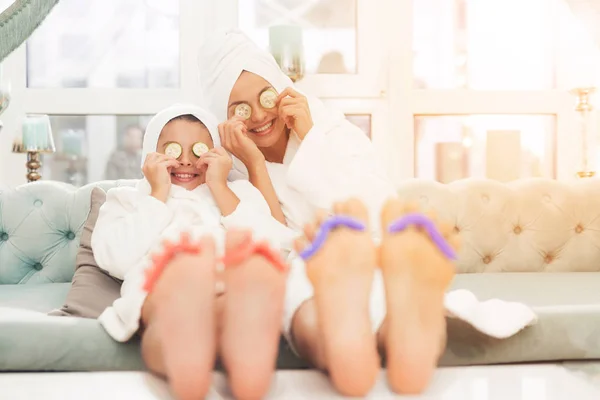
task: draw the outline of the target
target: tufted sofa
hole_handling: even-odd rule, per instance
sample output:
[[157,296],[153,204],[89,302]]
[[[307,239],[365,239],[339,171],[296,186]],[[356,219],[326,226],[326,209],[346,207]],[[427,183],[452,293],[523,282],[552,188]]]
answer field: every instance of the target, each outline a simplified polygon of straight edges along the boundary
[[[531,305],[539,316],[538,323],[510,339],[499,341],[485,337],[449,319],[449,344],[442,360],[442,365],[455,365],[600,358],[600,216],[600,180],[590,180],[568,183],[546,180],[525,180],[507,184],[484,180],[465,180],[446,185],[414,179],[399,186],[399,197],[433,210],[439,217],[452,222],[464,241],[457,264],[458,273],[452,288],[467,288],[483,299],[497,297],[507,300],[521,301]],[[47,312],[62,305],[72,279],[81,230],[89,211],[91,185],[79,189],[56,182],[37,182],[12,189],[0,187],[0,370],[143,370],[137,339],[124,344],[112,342],[95,320],[45,316]],[[278,368],[301,368],[306,366],[282,343]],[[105,190],[122,185],[133,185],[135,181],[96,182]]]

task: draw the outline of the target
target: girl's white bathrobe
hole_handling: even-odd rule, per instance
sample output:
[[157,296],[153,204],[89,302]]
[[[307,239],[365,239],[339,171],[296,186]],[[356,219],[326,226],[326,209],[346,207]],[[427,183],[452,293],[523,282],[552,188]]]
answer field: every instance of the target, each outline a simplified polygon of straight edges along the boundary
[[[331,210],[333,203],[355,197],[361,199],[368,207],[373,237],[377,243],[381,237],[380,212],[386,200],[397,195],[394,187],[369,138],[357,127],[349,122],[342,113],[328,108],[319,99],[306,95],[314,125],[302,140],[292,131],[282,164],[267,162],[267,168],[289,227],[299,232],[305,224],[311,222],[319,209]],[[230,93],[237,79],[244,70],[262,77],[281,93],[286,87],[294,87],[293,83],[280,69],[271,55],[254,44],[244,33],[235,30],[217,33],[208,39],[200,50],[199,59],[200,81],[205,100],[213,114],[221,121],[228,120],[227,109]],[[313,295],[313,289],[306,276],[304,263],[297,257],[293,257],[287,288],[284,324],[284,333],[289,333],[292,319],[298,307]],[[451,313],[460,315],[482,330],[493,335],[498,332],[487,326],[481,327],[482,321],[475,321],[469,316],[480,311],[473,308],[473,296],[463,291],[448,297],[446,303]],[[376,270],[370,305],[370,310],[373,329],[378,329],[386,314],[384,287],[380,271]],[[505,326],[512,335],[536,318],[528,308],[523,306],[521,310],[507,309],[507,315],[516,313],[520,316],[514,320],[508,317]],[[247,179],[248,175],[246,168],[239,160],[234,159],[234,170],[242,177]]]
[[[145,280],[144,270],[149,266],[151,252],[160,251],[164,239],[177,240],[183,231],[189,232],[194,239],[207,234],[216,238],[218,253],[222,255],[225,231],[230,228],[244,228],[252,230],[256,239],[266,239],[275,248],[289,253],[293,232],[272,218],[269,207],[261,193],[247,181],[230,182],[229,186],[240,200],[236,210],[228,216],[222,216],[207,186],[202,185],[191,191],[172,184],[167,202],[163,203],[150,195],[150,184],[144,178],[134,187],[114,188],[108,191],[106,203],[101,207],[96,225],[92,235],[92,247],[98,265],[115,277],[124,280],[121,290],[121,297],[102,313],[98,320],[116,341],[126,341],[138,330],[142,306],[147,295],[142,288]],[[211,114],[195,106],[177,105],[160,112],[149,123],[144,137],[143,161],[147,154],[155,151],[160,133],[167,122],[177,116],[191,114],[201,120],[210,132],[216,148],[220,143],[215,121]]]

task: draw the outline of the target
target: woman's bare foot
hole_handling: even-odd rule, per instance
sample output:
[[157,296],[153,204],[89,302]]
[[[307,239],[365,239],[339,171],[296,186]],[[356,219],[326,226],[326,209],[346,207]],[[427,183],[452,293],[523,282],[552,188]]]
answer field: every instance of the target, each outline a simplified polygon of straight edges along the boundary
[[[314,297],[326,368],[334,385],[338,391],[347,396],[364,396],[370,391],[376,381],[380,366],[380,362],[376,347],[376,340],[371,324],[369,309],[369,302],[376,263],[376,248],[367,229],[363,232],[354,231],[344,227],[340,227],[330,232],[322,248],[306,262],[306,272],[315,289]],[[352,200],[334,205],[334,214],[349,216],[364,222],[367,226],[368,214],[364,205],[358,200]],[[306,237],[299,240],[296,244],[297,250],[303,250],[314,238],[317,230],[326,217],[323,213],[315,223],[304,228]]]
[[183,400],[204,398],[210,388],[216,352],[214,307],[215,291],[215,245],[212,238],[200,239],[201,251],[199,255],[180,254],[175,257],[160,276],[144,305],[142,318],[146,328],[142,337],[142,355],[149,368],[154,372],[166,376],[177,399]]
[[[452,261],[446,258],[430,239],[427,233],[416,227],[410,227],[402,232],[390,234],[386,230],[390,223],[409,213],[417,211],[415,207],[408,207],[398,200],[394,199],[387,202],[382,211],[383,240],[380,251],[380,260],[386,289],[387,317],[383,329],[384,344],[386,351],[388,381],[393,390],[399,393],[416,394],[425,390],[436,368],[438,359],[445,347],[445,339],[444,294],[454,275],[455,271]],[[453,234],[451,226],[446,224],[436,224],[438,228],[454,248],[458,248],[458,236]]]
[[[270,387],[276,366],[281,328],[285,290],[285,285],[287,274],[278,269],[265,257],[255,254],[240,264],[229,266],[225,269],[226,292],[224,301],[223,328],[221,340],[221,356],[228,374],[230,387],[236,399],[261,399],[266,395]],[[226,249],[234,248],[250,236],[249,232],[227,232]]]

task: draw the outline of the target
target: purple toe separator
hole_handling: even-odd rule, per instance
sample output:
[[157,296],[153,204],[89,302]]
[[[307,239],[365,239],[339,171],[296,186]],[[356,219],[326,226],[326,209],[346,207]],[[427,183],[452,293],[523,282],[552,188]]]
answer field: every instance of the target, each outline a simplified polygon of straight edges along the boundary
[[311,244],[299,254],[302,259],[306,260],[313,256],[323,245],[330,231],[340,226],[341,226],[358,231],[363,231],[367,228],[364,223],[354,218],[345,216],[334,216],[327,219],[321,226],[315,238]]
[[404,230],[411,225],[415,225],[424,228],[433,242],[444,255],[448,258],[454,260],[456,259],[456,254],[454,250],[443,237],[433,222],[423,214],[416,213],[412,214],[408,214],[401,218],[391,223],[388,227],[388,233],[396,233]]

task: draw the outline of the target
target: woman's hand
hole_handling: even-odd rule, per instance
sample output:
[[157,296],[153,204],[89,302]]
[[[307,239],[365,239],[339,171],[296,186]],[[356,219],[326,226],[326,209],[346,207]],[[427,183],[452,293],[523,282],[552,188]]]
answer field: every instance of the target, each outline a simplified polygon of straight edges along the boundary
[[219,148],[214,148],[203,154],[201,156],[197,162],[196,166],[199,170],[206,164],[206,171],[205,180],[207,185],[211,188],[220,185],[227,185],[227,178],[232,166],[232,160],[228,153],[221,147]]
[[308,103],[307,98],[289,86],[277,98],[279,117],[282,118],[288,128],[294,130],[302,140],[314,125]]
[[142,169],[144,175],[151,187],[151,195],[156,198],[164,202],[167,200],[171,185],[171,179],[170,172],[172,168],[176,168],[180,166],[180,162],[166,155],[154,152],[147,155]]
[[247,169],[251,169],[265,162],[265,157],[255,144],[247,135],[247,129],[241,117],[235,116],[219,125],[218,128],[222,146],[228,151],[243,162]]

